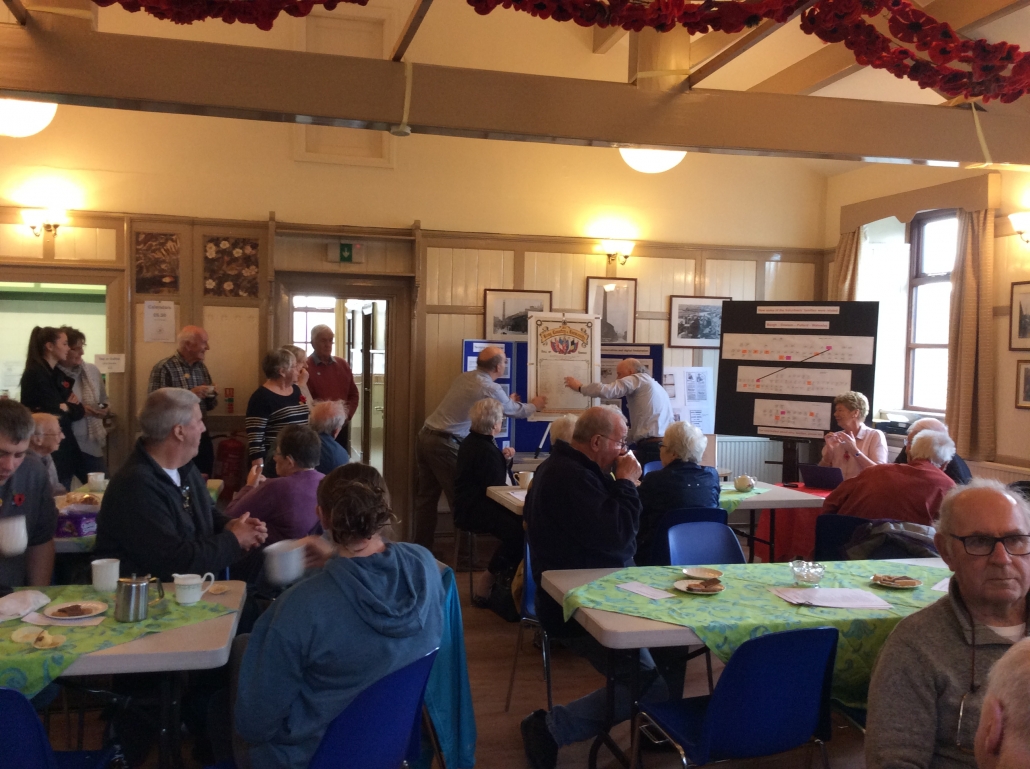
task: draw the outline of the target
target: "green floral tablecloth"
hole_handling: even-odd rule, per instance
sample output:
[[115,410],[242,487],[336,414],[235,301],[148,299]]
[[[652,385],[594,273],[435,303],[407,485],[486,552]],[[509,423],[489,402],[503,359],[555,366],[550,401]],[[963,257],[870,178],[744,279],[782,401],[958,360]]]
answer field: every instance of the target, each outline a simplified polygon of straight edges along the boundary
[[[743,642],[766,633],[831,625],[840,631],[834,679],[834,695],[850,706],[864,707],[871,673],[878,651],[899,620],[947,595],[930,589],[949,574],[947,570],[879,561],[828,562],[822,587],[855,587],[869,590],[892,605],[891,610],[835,609],[791,605],[768,591],[771,586],[794,586],[789,564],[720,565],[726,590],[712,595],[691,595],[674,590],[673,583],[685,578],[680,567],[644,567],[623,569],[567,593],[564,600],[565,619],[569,619],[578,607],[601,609],[690,627],[715,655],[725,662]],[[870,586],[869,579],[874,573],[903,574],[921,579],[924,585],[914,590],[893,590]],[[677,594],[674,598],[654,600],[619,589],[615,585],[635,581]]]
[[765,488],[755,488],[749,492],[742,492],[736,491],[732,483],[721,484],[719,505],[729,514],[733,513],[743,500],[755,496],[765,493],[771,489]]
[[0,624],[0,686],[17,689],[31,698],[64,672],[79,656],[134,640],[142,636],[196,623],[230,613],[231,609],[216,603],[203,601],[190,606],[179,605],[169,591],[164,600],[150,606],[148,620],[136,623],[122,623],[114,619],[114,594],[100,594],[87,585],[49,586],[41,589],[54,602],[89,600],[103,600],[109,607],[102,623],[95,626],[65,627],[46,626],[47,632],[66,636],[66,642],[58,648],[47,650],[37,650],[29,644],[10,641],[12,632],[21,627],[33,627],[19,620],[11,620]]

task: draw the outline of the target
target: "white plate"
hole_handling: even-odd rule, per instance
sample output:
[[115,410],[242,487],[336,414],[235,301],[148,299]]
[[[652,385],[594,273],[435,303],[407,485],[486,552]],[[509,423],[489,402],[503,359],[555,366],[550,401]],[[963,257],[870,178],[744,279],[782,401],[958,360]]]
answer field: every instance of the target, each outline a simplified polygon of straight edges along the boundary
[[682,572],[687,576],[696,579],[704,579],[717,578],[722,576],[724,573],[716,569],[705,567],[690,567],[682,569]]
[[870,582],[878,586],[890,589],[903,590],[913,590],[923,585],[921,580],[915,580],[919,583],[915,585],[897,585],[889,582],[885,582],[872,578],[871,577]]
[[717,586],[720,589],[716,591],[702,590],[694,589],[700,585],[700,580],[681,580],[674,583],[674,587],[678,590],[696,595],[715,595],[724,590],[725,586],[721,584]]
[[[59,620],[71,620],[82,619],[96,616],[103,613],[108,609],[108,605],[104,602],[89,600],[82,601],[69,601],[50,605],[45,608],[42,613],[48,617]],[[84,613],[73,616],[67,616],[57,613],[60,609],[77,604],[86,610]]]

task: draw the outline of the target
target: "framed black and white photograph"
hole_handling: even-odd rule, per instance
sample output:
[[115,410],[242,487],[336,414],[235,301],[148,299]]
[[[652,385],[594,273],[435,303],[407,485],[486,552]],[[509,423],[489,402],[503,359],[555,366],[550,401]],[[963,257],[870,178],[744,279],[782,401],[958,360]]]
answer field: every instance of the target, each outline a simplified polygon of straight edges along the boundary
[[1011,288],[1010,311],[1010,335],[1009,350],[1014,351],[1030,351],[1030,281],[1012,283]]
[[1016,408],[1025,409],[1030,409],[1030,360],[1018,360],[1016,367]]
[[551,291],[530,291],[491,289],[485,289],[484,294],[485,324],[485,338],[491,340],[528,341],[528,312],[551,312]]
[[601,340],[602,344],[631,343],[635,342],[636,294],[637,284],[635,278],[622,278],[588,277],[586,290],[588,314],[601,316]]
[[722,328],[722,306],[724,301],[729,301],[731,297],[712,297],[680,296],[672,295],[670,301],[669,348],[719,348]]

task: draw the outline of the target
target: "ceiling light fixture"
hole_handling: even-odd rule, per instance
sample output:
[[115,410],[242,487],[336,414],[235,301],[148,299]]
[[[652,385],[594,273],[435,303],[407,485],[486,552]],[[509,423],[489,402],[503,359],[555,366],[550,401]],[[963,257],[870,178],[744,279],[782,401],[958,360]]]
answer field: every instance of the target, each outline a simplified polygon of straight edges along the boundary
[[1030,212],[1019,212],[1008,215],[1008,217],[1013,228],[1024,242],[1030,244]]
[[666,172],[676,166],[686,157],[687,151],[657,150],[621,147],[619,152],[625,162],[633,169],[639,172],[653,174]]
[[0,135],[18,138],[22,138],[34,135],[45,129],[51,123],[56,113],[58,104],[3,98],[0,101]]

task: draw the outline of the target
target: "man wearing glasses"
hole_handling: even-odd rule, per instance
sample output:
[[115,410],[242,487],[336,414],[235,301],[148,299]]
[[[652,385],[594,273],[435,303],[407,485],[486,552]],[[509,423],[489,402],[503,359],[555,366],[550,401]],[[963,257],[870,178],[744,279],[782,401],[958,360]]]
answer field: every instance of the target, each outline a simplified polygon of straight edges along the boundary
[[1024,499],[995,481],[977,478],[968,486],[954,488],[942,502],[935,541],[942,558],[954,572],[948,594],[932,605],[900,621],[882,649],[871,680],[865,749],[867,769],[947,769],[977,766],[973,751],[989,670],[1012,645],[1027,635],[1027,595],[1030,590],[1030,507]]

